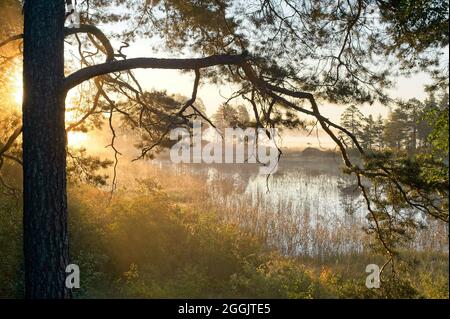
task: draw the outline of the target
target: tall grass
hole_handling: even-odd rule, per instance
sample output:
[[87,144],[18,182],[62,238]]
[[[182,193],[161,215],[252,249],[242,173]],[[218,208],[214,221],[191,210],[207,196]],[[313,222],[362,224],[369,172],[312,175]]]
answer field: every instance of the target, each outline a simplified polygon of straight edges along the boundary
[[[142,163],[119,171],[119,186],[111,200],[110,191],[80,184],[72,184],[69,189],[69,209],[71,244],[71,262],[78,264],[81,270],[81,289],[76,291],[75,297],[88,298],[223,298],[380,298],[393,297],[416,298],[448,298],[448,252],[440,252],[433,242],[441,242],[443,234],[435,232],[432,238],[423,233],[420,245],[429,245],[426,252],[413,248],[405,250],[405,270],[396,282],[386,281],[380,290],[370,290],[365,287],[365,265],[372,263],[381,264],[385,259],[369,250],[370,239],[363,230],[364,218],[356,214],[342,214],[342,210],[318,215],[316,211],[327,207],[319,203],[307,205],[297,203],[294,196],[279,196],[277,201],[268,202],[266,189],[261,186],[257,192],[249,191],[248,184],[252,177],[242,173],[238,176],[202,170],[190,171],[180,167],[169,167]],[[21,204],[15,198],[0,194],[0,297],[22,297]],[[316,201],[323,201],[334,180],[323,177],[318,193],[306,195]],[[312,179],[300,180],[311,186]],[[348,197],[348,208],[355,196]]]
[[[201,210],[213,211],[222,222],[239,226],[242,232],[256,236],[262,240],[266,246],[276,249],[286,256],[297,257],[313,257],[323,260],[351,254],[358,254],[371,251],[373,236],[367,234],[366,210],[361,198],[350,178],[323,172],[307,173],[299,169],[286,171],[268,178],[246,174],[233,174],[234,171],[209,169],[199,166],[193,170],[189,167],[157,165],[146,168],[150,177],[156,180],[182,203],[194,205]],[[415,238],[405,248],[418,251],[448,252],[448,225],[429,219],[427,228],[417,230]]]

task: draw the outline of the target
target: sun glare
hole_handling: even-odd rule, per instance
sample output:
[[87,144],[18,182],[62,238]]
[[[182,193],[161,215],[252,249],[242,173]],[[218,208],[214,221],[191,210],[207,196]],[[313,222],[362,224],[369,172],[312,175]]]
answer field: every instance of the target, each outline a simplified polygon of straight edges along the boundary
[[[22,74],[21,70],[17,70],[11,77],[11,98],[14,103],[14,105],[20,108],[22,104],[23,96],[23,87]],[[67,137],[69,146],[78,147],[84,145],[88,142],[88,134],[81,132],[69,132]],[[70,112],[66,112],[66,121],[71,122],[75,121],[77,119],[74,113],[69,111]]]
[[[80,97],[80,92],[77,90],[70,90],[66,97],[66,103],[65,122],[67,127],[79,121],[81,117],[80,112],[76,107],[79,103]],[[72,147],[86,147],[89,141],[89,137],[86,133],[78,131],[69,131],[67,135],[68,145]]]
[[80,132],[68,132],[67,137],[69,146],[78,147],[82,146],[87,143],[88,139],[88,135],[86,133]]
[[12,96],[13,100],[16,105],[21,106],[23,98],[23,88],[22,73],[19,71],[17,71],[12,78]]

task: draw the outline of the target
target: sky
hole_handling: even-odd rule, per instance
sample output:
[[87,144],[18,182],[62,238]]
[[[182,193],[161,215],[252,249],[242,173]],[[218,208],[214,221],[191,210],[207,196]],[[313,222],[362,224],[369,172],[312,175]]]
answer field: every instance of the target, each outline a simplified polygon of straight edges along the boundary
[[[165,90],[170,94],[179,94],[185,96],[191,96],[194,79],[193,72],[189,73],[184,73],[174,70],[160,70],[140,69],[134,71],[142,86],[147,90]],[[391,90],[391,96],[395,98],[406,99],[415,98],[422,99],[426,98],[426,94],[424,90],[424,85],[431,83],[429,76],[423,73],[419,73],[409,78],[399,77],[395,88]],[[224,101],[237,89],[231,85],[216,85],[207,83],[203,81],[199,87],[198,96],[203,102],[206,107],[207,114],[211,116]],[[309,146],[331,148],[336,147],[329,137],[322,130],[307,137],[307,132],[296,131],[283,134],[283,147],[303,148]],[[174,52],[155,52],[153,48],[156,45],[154,41],[147,39],[136,39],[136,42],[130,43],[130,47],[124,50],[128,58],[139,57],[180,57]],[[324,103],[320,103],[319,106],[322,114],[333,121],[338,122],[341,115],[347,106],[345,105],[337,105]],[[367,116],[371,114],[376,117],[380,114],[385,118],[388,114],[390,109],[379,104],[372,105],[361,105],[360,109],[363,114]],[[15,101],[21,100],[22,91],[18,89],[13,92]],[[99,25],[100,29],[108,32],[108,25]],[[113,40],[113,47],[118,48],[122,44]],[[81,134],[75,139],[80,141],[87,138]],[[19,77],[13,81],[18,82],[20,87],[21,79]]]
[[[146,89],[166,90],[170,94],[180,94],[184,96],[191,96],[192,92],[192,86],[194,82],[194,76],[193,72],[189,73],[172,70],[159,70],[139,69],[134,71],[142,86]],[[426,98],[424,86],[431,83],[430,77],[424,73],[420,73],[408,78],[404,77],[399,78],[395,87],[390,90],[391,96],[395,98],[406,99],[416,98],[422,100]],[[328,136],[325,132],[320,130],[316,135],[316,132],[308,136],[308,132],[296,131],[283,134],[283,147],[296,148],[303,148],[309,146],[320,148],[334,148],[335,144]],[[198,92],[198,96],[206,106],[207,114],[211,116],[217,109],[233,93],[236,88],[231,85],[218,85],[201,82]],[[130,45],[126,52],[128,58],[137,57],[175,57],[178,55],[168,52],[152,54],[152,48],[149,42],[141,39]],[[319,105],[322,114],[334,121],[339,122],[340,116],[347,106],[325,103]],[[361,105],[360,110],[366,116],[371,115],[376,118],[379,114],[386,118],[389,112],[389,108],[377,103],[370,105]]]
[[[145,90],[165,90],[170,94],[179,94],[185,96],[190,97],[192,93],[192,88],[194,81],[194,76],[193,72],[189,73],[172,70],[163,70],[139,69],[134,71],[137,78]],[[409,78],[403,77],[398,78],[396,87],[390,90],[391,97],[405,100],[415,98],[422,100],[426,98],[426,94],[424,90],[425,85],[431,83],[430,77],[426,74],[420,73]],[[311,146],[319,148],[334,148],[335,144],[328,136],[325,132],[320,130],[308,136],[306,131],[284,132],[282,147],[301,148]],[[218,85],[206,83],[204,79],[200,85],[198,92],[198,98],[201,99],[206,107],[207,114],[211,116],[217,109],[237,89],[231,85]],[[154,47],[158,47],[157,40],[153,39],[146,39],[138,38],[127,48],[123,50],[127,58],[142,57],[180,57],[178,52],[171,52],[163,51],[155,52]],[[335,122],[339,122],[340,116],[348,105],[338,105],[326,103],[319,103],[319,107],[322,114]],[[386,118],[389,112],[388,108],[379,104],[372,105],[363,105],[359,106],[361,112],[366,116],[371,115],[376,118],[379,114]],[[107,31],[111,27],[108,25],[99,25],[100,29]],[[118,48],[122,43],[112,40],[113,47]],[[120,22],[119,26],[115,23],[115,27],[120,27]],[[114,10],[120,10],[119,7]]]

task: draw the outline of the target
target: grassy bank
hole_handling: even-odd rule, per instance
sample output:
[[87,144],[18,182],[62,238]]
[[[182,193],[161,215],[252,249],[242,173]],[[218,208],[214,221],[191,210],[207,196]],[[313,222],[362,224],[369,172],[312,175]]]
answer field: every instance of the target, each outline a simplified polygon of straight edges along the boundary
[[[243,231],[238,225],[224,222],[217,209],[211,210],[202,195],[201,187],[195,188],[196,178],[187,176],[176,188],[166,189],[155,179],[145,179],[115,193],[111,201],[109,192],[80,184],[71,188],[69,202],[72,263],[79,264],[81,271],[81,287],[74,295],[79,298],[296,298],[376,298],[391,297],[414,298],[448,298],[448,254],[424,252],[406,252],[406,256],[410,267],[401,270],[396,280],[383,282],[382,289],[370,290],[365,287],[365,266],[370,263],[382,263],[384,259],[366,252],[323,258],[282,256],[277,250],[268,247],[260,236]],[[0,208],[0,261],[0,297],[19,297],[23,295],[21,263],[21,204],[10,197],[2,197]],[[195,194],[187,191],[188,184]]]

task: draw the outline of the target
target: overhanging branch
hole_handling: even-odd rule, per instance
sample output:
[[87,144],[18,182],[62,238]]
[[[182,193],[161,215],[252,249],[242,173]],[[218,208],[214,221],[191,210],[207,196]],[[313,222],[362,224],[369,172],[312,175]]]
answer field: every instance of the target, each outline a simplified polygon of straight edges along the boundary
[[186,70],[192,70],[221,65],[241,65],[245,60],[247,55],[215,55],[211,57],[187,59],[172,59],[150,58],[136,58],[124,60],[118,60],[87,67],[77,71],[70,75],[65,80],[65,88],[67,91],[76,86],[94,77],[111,73],[141,68],[148,69],[163,69]]
[[12,36],[5,40],[1,42],[0,43],[0,48],[6,45],[11,42],[18,40],[23,39],[23,34],[20,34]]
[[7,144],[1,145],[0,143],[1,148],[0,149],[0,156],[4,156],[2,155],[7,152],[22,132],[22,126],[18,127],[8,139],[6,143]]
[[99,40],[103,47],[102,51],[107,55],[107,57],[106,61],[112,61],[114,58],[114,50],[109,40],[103,32],[98,28],[92,25],[81,25],[77,28],[65,28],[65,36],[82,33],[86,33],[90,35],[92,35]]

